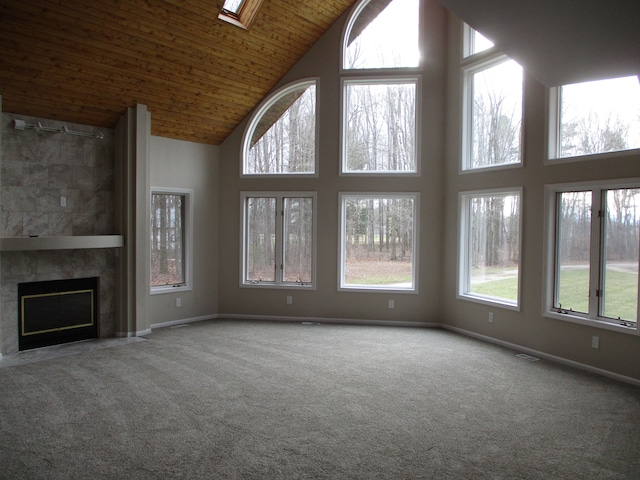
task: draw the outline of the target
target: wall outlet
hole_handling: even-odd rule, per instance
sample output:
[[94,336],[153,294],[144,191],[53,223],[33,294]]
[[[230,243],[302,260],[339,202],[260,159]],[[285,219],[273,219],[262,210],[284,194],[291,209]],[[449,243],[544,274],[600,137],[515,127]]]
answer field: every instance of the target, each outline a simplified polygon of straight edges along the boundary
[[597,349],[599,349],[599,337],[597,336],[592,336],[592,348]]
[[389,309],[393,309],[395,305],[394,302],[394,300],[390,299],[388,302],[388,307]]
[[177,307],[181,307],[181,298],[179,297],[175,299],[175,306]]
[[60,206],[62,207],[66,207],[67,203],[67,198],[65,196],[61,196],[60,199]]
[[489,323],[493,323],[494,319],[494,314],[493,312],[489,312],[488,315],[488,321]]
[[286,297],[286,302],[289,306],[290,305],[293,303],[292,295],[291,297],[290,295]]

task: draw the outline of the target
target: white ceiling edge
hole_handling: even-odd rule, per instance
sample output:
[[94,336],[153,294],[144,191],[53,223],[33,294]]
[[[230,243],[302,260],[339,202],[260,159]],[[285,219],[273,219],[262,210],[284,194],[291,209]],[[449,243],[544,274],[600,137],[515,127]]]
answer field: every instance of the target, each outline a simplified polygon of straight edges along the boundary
[[640,0],[438,0],[443,5],[475,29],[495,43],[499,49],[522,65],[529,74],[548,87],[579,82],[640,74]]

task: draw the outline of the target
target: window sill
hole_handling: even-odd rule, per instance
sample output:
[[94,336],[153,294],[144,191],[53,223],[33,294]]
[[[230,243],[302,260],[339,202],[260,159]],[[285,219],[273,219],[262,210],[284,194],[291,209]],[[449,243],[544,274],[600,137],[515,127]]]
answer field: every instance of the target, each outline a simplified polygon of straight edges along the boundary
[[166,294],[190,291],[192,290],[192,287],[188,285],[183,285],[177,286],[169,285],[167,286],[152,287],[150,293],[152,295]]
[[412,287],[402,288],[403,287],[382,286],[378,287],[369,285],[355,286],[348,285],[346,286],[340,286],[337,291],[344,292],[374,293],[382,293],[405,294],[418,294],[417,288]]
[[241,286],[243,288],[271,289],[277,289],[284,290],[282,289],[297,290],[314,290],[316,289],[315,285],[311,284],[280,284],[264,282],[259,282],[257,283],[242,283]]
[[640,156],[640,148],[633,148],[635,149],[620,150],[608,152],[562,157],[551,157],[544,161],[544,166],[554,165],[558,165],[566,163],[581,162],[583,161],[600,160],[629,157],[632,156]]
[[482,304],[506,309],[514,311],[520,311],[520,306],[516,303],[512,303],[502,299],[485,296],[466,294],[458,294],[457,297],[460,300],[464,300]]
[[637,335],[638,331],[637,324],[633,326],[627,326],[615,323],[614,321],[609,321],[598,319],[593,319],[570,313],[560,313],[553,311],[547,311],[542,315],[545,317],[587,326],[623,333]]

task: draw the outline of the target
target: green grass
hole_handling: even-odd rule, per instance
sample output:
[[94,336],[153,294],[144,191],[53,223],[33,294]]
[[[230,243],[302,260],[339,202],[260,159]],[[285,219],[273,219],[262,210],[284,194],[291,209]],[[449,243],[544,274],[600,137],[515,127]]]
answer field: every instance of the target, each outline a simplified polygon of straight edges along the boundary
[[[605,315],[614,318],[619,317],[624,320],[636,321],[637,309],[638,275],[631,272],[614,271],[610,270],[607,275]],[[560,302],[563,308],[581,312],[588,312],[588,270],[576,268],[562,272],[560,280],[561,288]],[[473,293],[516,301],[517,293],[517,277],[512,277],[475,284],[472,289]]]
[[487,282],[476,284],[472,286],[472,292],[476,294],[485,295],[489,296],[513,301],[517,301],[517,290],[518,292],[517,278],[507,278],[505,279],[495,280]]

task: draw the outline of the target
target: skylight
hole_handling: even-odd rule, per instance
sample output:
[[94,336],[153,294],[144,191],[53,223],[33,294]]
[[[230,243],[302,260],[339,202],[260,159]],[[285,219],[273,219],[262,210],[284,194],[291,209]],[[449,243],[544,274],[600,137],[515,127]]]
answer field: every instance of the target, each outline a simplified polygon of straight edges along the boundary
[[263,0],[225,0],[221,11],[218,17],[220,19],[247,30],[255,18],[259,9],[262,4]]
[[223,11],[225,11],[238,15],[241,7],[244,2],[244,0],[225,0],[223,7]]

